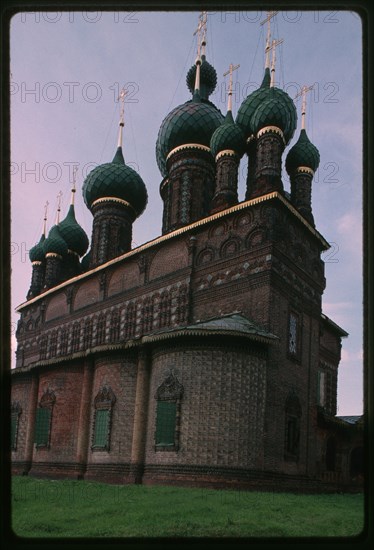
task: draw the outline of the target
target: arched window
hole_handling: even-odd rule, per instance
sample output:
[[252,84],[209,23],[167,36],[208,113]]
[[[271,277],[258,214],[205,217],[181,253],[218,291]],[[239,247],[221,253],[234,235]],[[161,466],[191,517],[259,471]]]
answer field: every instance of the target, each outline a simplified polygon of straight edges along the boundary
[[111,424],[112,410],[116,400],[114,393],[110,387],[103,387],[98,393],[95,398],[94,404],[95,408],[92,438],[92,450],[101,450],[110,451],[110,440]]
[[44,447],[49,448],[50,444],[50,440],[52,420],[52,412],[56,399],[54,392],[48,389],[47,389],[42,396],[40,401],[39,406],[36,411],[36,420],[34,440],[37,448]]
[[40,338],[40,360],[46,359],[47,352],[48,346],[48,335],[45,335]]
[[183,387],[172,372],[159,387],[157,390],[155,397],[157,401],[156,410],[155,451],[177,451],[179,447],[180,419],[180,405],[183,394]]
[[298,398],[294,392],[291,392],[287,398],[285,406],[285,460],[297,461],[299,457],[300,437],[300,418],[302,414],[300,403]]

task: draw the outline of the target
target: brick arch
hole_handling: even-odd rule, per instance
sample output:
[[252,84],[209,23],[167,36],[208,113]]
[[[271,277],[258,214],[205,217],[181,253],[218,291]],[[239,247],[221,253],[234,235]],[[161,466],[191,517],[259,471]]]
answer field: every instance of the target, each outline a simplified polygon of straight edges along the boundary
[[173,272],[188,266],[188,247],[181,245],[179,238],[174,242],[169,242],[168,245],[158,250],[151,260],[149,270],[149,279],[152,280],[158,278],[171,272]]
[[222,221],[212,226],[209,230],[208,237],[211,238],[213,237],[225,235],[227,232],[227,223],[226,221]]
[[89,280],[82,283],[75,294],[73,304],[73,309],[78,310],[86,306],[92,305],[94,303],[98,302],[100,297],[100,287],[98,278],[94,278]]
[[231,237],[228,239],[221,245],[220,250],[220,256],[221,258],[225,258],[236,254],[240,251],[241,245],[241,239],[237,237]]
[[253,221],[253,214],[250,212],[245,212],[236,216],[233,221],[233,228],[236,229],[245,226],[251,225]]
[[208,245],[208,246],[203,249],[197,254],[195,262],[197,267],[204,264],[209,263],[215,259],[216,253],[215,249],[213,247]]
[[61,292],[54,296],[50,299],[47,305],[45,315],[45,321],[49,321],[56,318],[60,317],[68,313],[68,307],[65,293]]
[[138,262],[132,261],[115,269],[109,276],[108,285],[108,297],[115,295],[123,291],[134,287],[139,284],[139,267]]
[[248,233],[245,243],[247,249],[250,249],[254,247],[262,245],[265,239],[265,233],[263,229],[261,228],[257,228]]

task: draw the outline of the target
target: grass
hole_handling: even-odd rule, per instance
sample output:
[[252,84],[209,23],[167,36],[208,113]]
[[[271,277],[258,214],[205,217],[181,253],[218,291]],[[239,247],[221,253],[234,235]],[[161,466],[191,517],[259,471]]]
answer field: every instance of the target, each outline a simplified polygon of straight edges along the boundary
[[314,537],[355,536],[363,530],[364,514],[362,494],[303,495],[284,493],[269,493],[156,486],[128,485],[108,485],[102,483],[70,480],[66,481],[44,480],[15,476],[12,482],[12,527],[16,535],[23,537],[179,537],[195,536],[222,537],[228,536],[241,537]]

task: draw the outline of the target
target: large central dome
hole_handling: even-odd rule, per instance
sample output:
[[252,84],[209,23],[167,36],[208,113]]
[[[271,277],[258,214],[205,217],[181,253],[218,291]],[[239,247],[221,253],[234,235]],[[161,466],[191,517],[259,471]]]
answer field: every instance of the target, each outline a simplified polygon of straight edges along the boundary
[[198,100],[195,98],[175,108],[166,116],[161,125],[158,135],[156,146],[156,155],[158,167],[163,176],[167,176],[166,163],[166,157],[176,147],[187,144],[197,144],[209,147],[211,138],[214,131],[223,123],[224,119],[223,115],[210,101]]

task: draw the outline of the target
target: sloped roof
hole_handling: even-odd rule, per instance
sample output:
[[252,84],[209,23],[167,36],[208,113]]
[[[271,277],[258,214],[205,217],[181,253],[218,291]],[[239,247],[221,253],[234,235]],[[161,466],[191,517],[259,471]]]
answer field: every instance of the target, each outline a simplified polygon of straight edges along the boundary
[[163,329],[152,332],[152,334],[143,337],[143,342],[150,342],[170,337],[184,335],[195,336],[209,336],[213,335],[245,337],[265,343],[275,342],[278,337],[263,329],[256,323],[248,319],[240,313],[234,313],[208,319],[180,327]]

